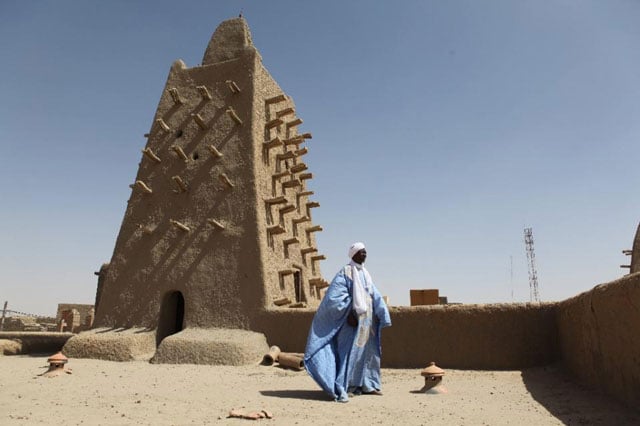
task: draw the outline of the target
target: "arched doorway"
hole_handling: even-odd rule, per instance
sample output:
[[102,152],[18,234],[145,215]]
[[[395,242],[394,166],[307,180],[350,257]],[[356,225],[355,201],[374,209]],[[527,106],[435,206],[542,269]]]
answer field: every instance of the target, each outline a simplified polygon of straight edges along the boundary
[[184,319],[184,298],[181,292],[177,291],[173,291],[165,294],[162,301],[161,305],[157,331],[156,336],[156,345],[159,345],[162,340],[166,337],[181,331],[183,329]]

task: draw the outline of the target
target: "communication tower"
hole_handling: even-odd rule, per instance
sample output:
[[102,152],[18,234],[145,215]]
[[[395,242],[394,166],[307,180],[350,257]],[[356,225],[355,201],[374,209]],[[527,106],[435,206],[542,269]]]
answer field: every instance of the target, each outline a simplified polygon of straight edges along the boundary
[[530,302],[540,302],[539,294],[538,289],[538,284],[537,273],[535,263],[534,242],[533,237],[532,228],[524,228],[524,238],[526,250],[528,264],[528,268],[530,291]]

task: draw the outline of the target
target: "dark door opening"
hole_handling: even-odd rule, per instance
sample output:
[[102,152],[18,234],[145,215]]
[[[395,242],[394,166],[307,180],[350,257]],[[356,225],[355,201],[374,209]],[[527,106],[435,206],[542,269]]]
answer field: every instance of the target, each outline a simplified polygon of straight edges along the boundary
[[156,345],[159,345],[164,338],[168,336],[182,331],[184,320],[184,298],[181,292],[177,291],[166,293],[163,298],[161,306],[156,337]]
[[294,271],[294,286],[295,296],[296,302],[306,302],[306,298],[303,291],[302,282],[301,272],[300,271],[296,271],[295,273]]

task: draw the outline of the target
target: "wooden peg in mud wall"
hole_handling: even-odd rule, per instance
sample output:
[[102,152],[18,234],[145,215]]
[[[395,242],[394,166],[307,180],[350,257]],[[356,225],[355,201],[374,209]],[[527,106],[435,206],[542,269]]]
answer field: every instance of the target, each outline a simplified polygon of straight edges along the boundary
[[312,272],[312,274],[315,274],[317,269],[316,265],[316,261],[317,262],[321,260],[325,260],[327,258],[323,255],[316,255],[310,257]]
[[272,235],[274,235],[281,234],[286,232],[285,228],[280,225],[275,225],[267,227],[267,232]]
[[180,158],[186,162],[187,160],[188,162],[188,158],[187,156],[181,147],[177,145],[172,145],[171,148]]
[[291,204],[288,204],[283,207],[279,209],[279,216],[282,218],[285,216],[283,215],[296,211],[296,207],[295,206]]
[[265,99],[265,103],[268,104],[270,104],[282,102],[286,100],[286,96],[284,94],[281,94]]
[[223,154],[217,149],[212,145],[207,145],[207,148],[211,153],[214,157],[219,158],[223,157]]
[[219,176],[220,180],[226,184],[229,188],[233,188],[234,186],[234,184],[233,184],[225,173],[221,173]]
[[139,180],[137,180],[134,185],[131,186],[134,187],[134,186],[138,188],[145,193],[150,194],[153,192],[143,181]]
[[297,225],[305,222],[310,221],[310,218],[306,216],[300,216],[302,217],[294,218],[292,219],[293,229],[293,235],[296,236],[298,235],[297,229]]
[[180,97],[179,92],[177,88],[171,88],[168,90],[175,104],[183,104],[184,102],[182,98]]
[[302,119],[298,118],[295,119],[290,121],[286,123],[286,125],[287,129],[297,126],[303,123]]
[[165,132],[169,132],[170,130],[170,128],[165,121],[161,118],[160,118],[155,121],[161,129],[165,131]]
[[293,115],[295,112],[293,108],[291,107],[281,110],[276,112],[276,118],[280,118],[289,115]]
[[294,238],[290,238],[283,240],[283,243],[285,246],[286,247],[292,244],[298,244],[299,242],[298,238],[292,237]]
[[298,238],[294,237],[283,240],[283,244],[284,254],[285,258],[289,258],[289,246],[293,244],[299,244],[299,242]]
[[292,223],[295,225],[309,221],[310,221],[310,218],[306,216],[302,216],[297,218],[292,219]]
[[295,271],[292,269],[285,269],[283,270],[279,270],[278,273],[281,279],[285,276],[290,275],[292,275]]
[[302,181],[310,179],[312,179],[312,173],[304,173],[299,176],[299,179]]
[[149,235],[153,233],[155,229],[155,227],[150,225],[145,226],[141,224],[139,224],[138,227],[144,234]]
[[276,300],[275,299],[273,303],[277,306],[282,306],[286,305],[291,304],[291,300],[289,298],[285,297],[283,298],[281,298]]
[[302,133],[304,134],[300,135],[303,139],[312,139],[312,134],[310,133]]
[[273,195],[276,195],[276,185],[282,177],[290,176],[291,174],[288,170],[284,170],[284,171],[272,174],[272,191]]
[[161,161],[161,160],[150,148],[146,148],[142,150],[142,153],[157,163],[160,163]]
[[287,202],[286,197],[282,196],[278,196],[280,197],[276,197],[267,199],[264,200],[267,205],[280,204],[285,203]]
[[300,250],[301,254],[303,258],[308,254],[310,253],[317,252],[317,248],[311,247],[305,247]]
[[293,173],[298,173],[307,170],[308,167],[303,163],[298,163],[289,168],[290,172]]
[[305,229],[306,234],[309,236],[311,233],[318,232],[322,231],[323,229],[320,225],[316,225]]
[[279,180],[280,178],[285,177],[291,175],[291,172],[288,170],[283,170],[285,171],[275,173],[272,175],[272,179],[275,181]]
[[207,222],[213,225],[214,227],[222,230],[225,229],[225,226],[217,220],[210,218],[208,220],[207,218]]
[[321,278],[317,277],[316,277],[309,279],[309,284],[312,286],[316,287],[317,289],[321,289],[329,286],[329,283],[325,280]]
[[308,150],[305,146],[304,148],[296,150],[294,153],[296,156],[297,157],[303,156],[304,155],[308,153]]
[[296,202],[299,209],[300,205],[300,201],[301,197],[313,195],[315,193],[312,191],[301,191],[296,194]]
[[283,144],[282,140],[278,139],[280,138],[276,136],[276,137],[270,140],[271,141],[264,142],[263,147],[267,150],[280,146],[284,145]]
[[196,86],[196,88],[199,92],[203,100],[207,101],[212,99],[212,97],[206,86],[202,85],[200,86]]
[[176,220],[170,219],[170,223],[174,225],[176,227],[180,229],[185,232],[189,232],[190,230],[190,228],[184,224]]
[[311,218],[311,214],[310,210],[311,208],[315,208],[320,206],[320,203],[318,202],[308,202],[306,205],[307,216]]
[[287,188],[293,188],[301,185],[301,182],[297,179],[293,179],[282,182],[283,191]]
[[296,145],[296,149],[298,145],[304,142],[304,138],[303,138],[300,136],[294,136],[284,140],[283,143],[285,146],[292,145]]
[[233,108],[234,107],[229,106],[226,111],[229,116],[239,125],[242,125],[243,122],[242,121]]
[[238,85],[232,80],[226,80],[226,83],[229,88],[231,91],[231,92],[235,94],[240,93],[241,90],[240,89]]
[[180,192],[185,192],[187,191],[187,187],[185,182],[183,181],[181,177],[176,175],[177,176],[173,176],[172,178],[176,183],[180,190]]
[[283,122],[281,119],[277,118],[267,122],[265,125],[265,129],[267,130],[271,130],[271,129],[279,126],[283,124]]
[[277,154],[276,156],[276,160],[279,161],[288,160],[286,159],[291,159],[295,158],[295,153],[291,151],[287,151],[287,152]]
[[207,128],[207,126],[202,117],[199,113],[195,113],[197,114],[191,114],[192,117],[196,123],[202,130],[206,130]]

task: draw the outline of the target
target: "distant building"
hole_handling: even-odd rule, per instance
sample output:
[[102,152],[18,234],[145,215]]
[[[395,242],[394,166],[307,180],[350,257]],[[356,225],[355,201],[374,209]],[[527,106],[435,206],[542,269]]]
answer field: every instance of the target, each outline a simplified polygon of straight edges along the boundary
[[56,317],[57,331],[77,333],[81,331],[90,329],[93,325],[95,314],[94,306],[90,304],[58,304],[58,307]]
[[441,304],[443,299],[446,304],[446,297],[439,297],[439,289],[410,289],[410,306],[430,305],[434,305]]

